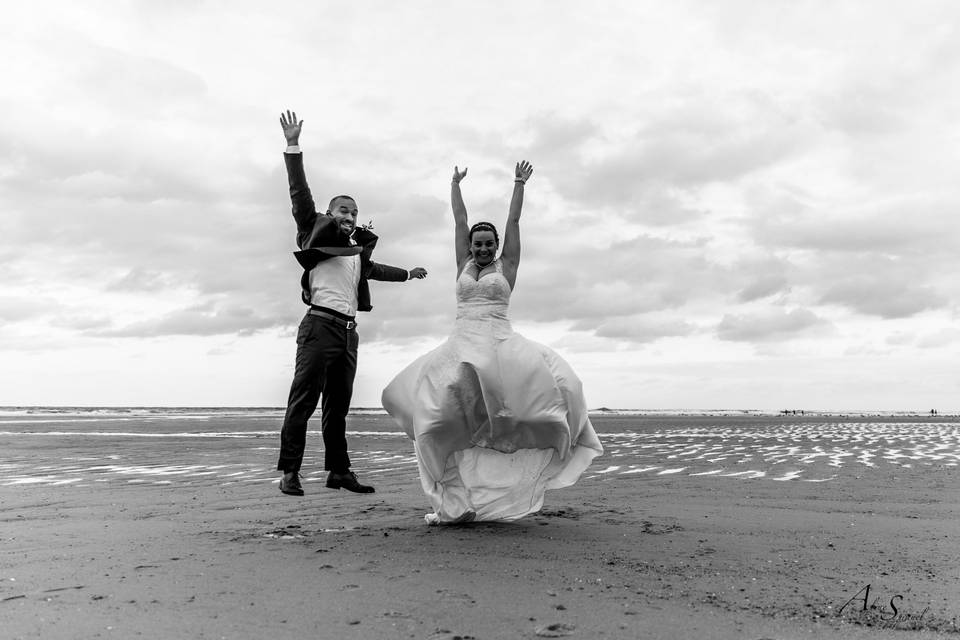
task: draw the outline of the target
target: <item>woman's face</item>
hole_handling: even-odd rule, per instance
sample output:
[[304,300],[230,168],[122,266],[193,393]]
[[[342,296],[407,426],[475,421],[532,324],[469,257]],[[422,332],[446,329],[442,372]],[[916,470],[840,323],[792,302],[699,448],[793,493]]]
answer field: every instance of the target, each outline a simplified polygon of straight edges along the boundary
[[488,230],[477,230],[472,234],[470,248],[472,256],[476,264],[482,268],[490,263],[495,259],[498,246],[493,232]]

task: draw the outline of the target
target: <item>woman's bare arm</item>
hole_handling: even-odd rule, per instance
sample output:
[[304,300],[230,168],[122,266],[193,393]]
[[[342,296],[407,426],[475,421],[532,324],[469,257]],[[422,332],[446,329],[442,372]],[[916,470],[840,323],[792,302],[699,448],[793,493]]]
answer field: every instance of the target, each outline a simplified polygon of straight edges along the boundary
[[519,223],[522,210],[525,184],[532,174],[533,166],[524,160],[516,164],[514,187],[504,234],[503,246],[501,257],[504,275],[513,289],[519,266],[521,252],[520,231]]
[[455,254],[457,266],[457,276],[469,256],[469,232],[467,211],[462,196],[459,183],[467,175],[467,167],[461,173],[455,165],[451,186],[451,203],[455,226]]

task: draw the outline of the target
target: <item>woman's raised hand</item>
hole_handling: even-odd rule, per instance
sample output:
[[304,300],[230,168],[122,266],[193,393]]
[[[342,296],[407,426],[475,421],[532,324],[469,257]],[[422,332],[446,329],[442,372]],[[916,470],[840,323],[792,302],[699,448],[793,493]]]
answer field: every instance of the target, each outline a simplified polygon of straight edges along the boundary
[[515,171],[515,181],[518,182],[525,183],[531,177],[533,170],[533,166],[525,160],[517,163]]
[[455,166],[453,175],[452,179],[453,183],[458,184],[467,174],[467,167],[461,172],[459,171],[457,166]]

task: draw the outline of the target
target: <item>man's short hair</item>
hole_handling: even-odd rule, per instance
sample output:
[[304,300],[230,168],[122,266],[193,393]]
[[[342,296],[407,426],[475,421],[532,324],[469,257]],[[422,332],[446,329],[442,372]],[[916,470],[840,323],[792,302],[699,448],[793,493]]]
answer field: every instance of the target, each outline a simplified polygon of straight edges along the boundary
[[337,195],[332,198],[329,202],[327,212],[332,211],[335,202],[340,199],[347,199],[352,201],[356,203],[355,199],[351,196],[347,195]]

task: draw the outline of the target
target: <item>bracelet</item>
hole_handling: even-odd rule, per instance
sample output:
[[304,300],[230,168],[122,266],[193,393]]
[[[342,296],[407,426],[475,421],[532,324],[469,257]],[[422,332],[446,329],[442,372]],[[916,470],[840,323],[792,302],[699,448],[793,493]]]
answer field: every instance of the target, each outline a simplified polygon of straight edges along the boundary
[[525,184],[525,180],[521,179],[517,178],[519,179],[515,179],[515,183]]

